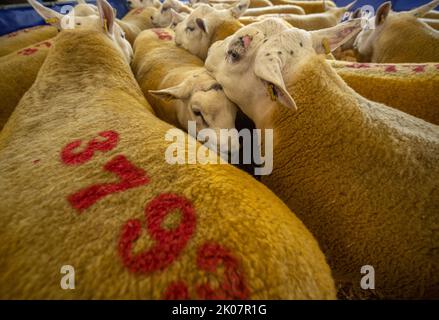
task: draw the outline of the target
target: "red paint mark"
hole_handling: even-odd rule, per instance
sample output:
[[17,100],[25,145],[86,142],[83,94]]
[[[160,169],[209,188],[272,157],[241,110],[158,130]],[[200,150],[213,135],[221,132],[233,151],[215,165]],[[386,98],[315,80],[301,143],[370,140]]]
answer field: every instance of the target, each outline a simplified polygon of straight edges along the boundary
[[117,145],[119,137],[118,133],[110,130],[111,131],[105,131],[98,134],[98,135],[107,139],[103,141],[100,141],[96,138],[92,139],[84,150],[78,153],[74,153],[73,150],[77,149],[82,143],[81,139],[72,142],[68,144],[62,149],[61,154],[61,159],[65,164],[69,165],[73,165],[82,164],[86,162],[91,159],[96,151],[106,152],[111,150]]
[[387,72],[397,72],[396,66],[394,65],[388,65],[390,66],[386,66],[384,71]]
[[31,162],[34,164],[36,164],[40,162],[40,159],[36,159]]
[[245,283],[243,272],[236,258],[226,249],[220,245],[215,243],[207,243],[199,248],[197,255],[197,264],[199,269],[212,273],[216,271],[219,265],[222,264],[224,268],[223,280],[219,287],[215,289],[206,283],[197,286],[196,290],[199,298],[204,299],[214,299],[219,300],[228,299],[248,299],[249,295],[249,291]]
[[166,40],[168,41],[173,39],[171,35],[169,33],[162,29],[152,29],[153,32],[157,35],[160,40]]
[[359,69],[364,68],[370,68],[370,65],[365,63],[355,63],[347,65],[346,66],[346,67]]
[[50,48],[52,44],[50,43],[52,42],[46,41],[40,43],[35,45],[35,47],[47,46],[45,47]]
[[145,171],[135,166],[123,155],[118,155],[105,164],[104,170],[116,174],[121,181],[113,183],[104,183],[93,185],[68,196],[68,200],[72,206],[74,208],[80,212],[86,209],[95,203],[100,199],[108,195],[126,190],[146,184],[150,181],[145,172]]
[[415,66],[412,70],[413,70],[413,72],[417,73],[421,73],[425,72],[426,65],[417,65],[419,66]]
[[16,36],[20,33],[18,32],[13,32],[6,35],[7,38],[11,38]]
[[165,292],[164,297],[165,300],[188,300],[190,299],[187,285],[184,282],[180,281],[179,282],[175,282],[168,286],[168,287]]
[[[139,254],[133,255],[132,250],[133,243],[140,237],[142,228],[141,221],[137,219],[133,220],[128,220],[123,227],[119,243],[119,253],[125,266],[131,271],[137,273],[149,273],[154,271],[163,270],[171,264],[178,256],[184,248],[195,230],[196,220],[195,210],[191,202],[184,197],[174,194],[161,194],[152,200],[145,209],[145,213],[146,227],[149,233],[156,243],[153,247]],[[180,224],[177,227],[170,230],[165,229],[161,226],[166,216],[175,210],[179,210],[181,214]]]
[[38,49],[34,48],[25,48],[25,49],[18,51],[17,54],[26,56],[31,55],[38,51]]
[[436,64],[435,66],[438,71],[439,69],[439,64]]

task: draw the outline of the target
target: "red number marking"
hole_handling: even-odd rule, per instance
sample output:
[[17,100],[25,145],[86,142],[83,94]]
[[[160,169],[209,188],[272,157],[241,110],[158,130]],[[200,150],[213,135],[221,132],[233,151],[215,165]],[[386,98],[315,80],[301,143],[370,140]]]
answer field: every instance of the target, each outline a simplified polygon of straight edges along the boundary
[[167,40],[169,41],[173,39],[171,35],[167,32],[161,29],[153,29],[152,31],[157,35],[160,40]]
[[397,72],[396,66],[394,65],[388,65],[390,66],[386,66],[385,71],[386,72]]
[[365,63],[355,63],[347,65],[346,66],[346,67],[359,69],[364,68],[370,68],[370,65]]
[[415,66],[412,70],[417,73],[421,73],[425,72],[425,69],[426,65],[417,65],[419,66]]
[[117,145],[119,137],[118,133],[111,131],[105,131],[98,134],[100,136],[106,138],[106,140],[102,141],[97,140],[97,138],[92,139],[87,145],[86,149],[84,151],[77,153],[72,152],[82,144],[82,140],[77,140],[70,143],[66,145],[63,149],[61,153],[61,158],[64,163],[68,165],[73,165],[82,164],[86,162],[92,158],[95,151],[99,151],[106,152],[111,150]]
[[[77,192],[69,196],[68,200],[73,207],[80,212],[86,209],[102,198],[110,194],[123,191],[132,188],[147,184],[149,180],[144,170],[136,167],[123,155],[118,155],[105,164],[104,170],[114,173],[119,177],[120,182],[114,183],[105,183],[93,185]],[[107,141],[104,143],[108,143],[108,139]],[[106,145],[108,148],[109,144]]]
[[215,243],[207,243],[199,248],[197,258],[197,264],[200,269],[212,273],[214,273],[221,263],[224,267],[224,278],[219,288],[213,289],[208,283],[198,285],[196,289],[198,297],[202,299],[248,299],[249,295],[249,291],[246,286],[243,273],[237,260],[229,251],[220,245]]
[[165,292],[164,299],[169,300],[188,300],[190,299],[187,285],[183,282],[179,281],[180,282],[175,282],[168,286],[168,287]]
[[[166,268],[175,260],[184,248],[195,230],[196,220],[195,210],[189,200],[181,196],[173,194],[161,194],[152,200],[145,209],[146,226],[149,233],[156,242],[155,246],[139,254],[132,255],[132,244],[140,237],[142,228],[141,221],[137,219],[127,221],[123,227],[119,243],[119,253],[125,266],[133,272],[148,273]],[[163,229],[161,225],[164,219],[168,214],[178,209],[182,215],[179,226],[170,230]]]
[[31,55],[38,51],[38,49],[34,48],[27,48],[22,50],[21,50],[17,52],[17,54],[26,56]]

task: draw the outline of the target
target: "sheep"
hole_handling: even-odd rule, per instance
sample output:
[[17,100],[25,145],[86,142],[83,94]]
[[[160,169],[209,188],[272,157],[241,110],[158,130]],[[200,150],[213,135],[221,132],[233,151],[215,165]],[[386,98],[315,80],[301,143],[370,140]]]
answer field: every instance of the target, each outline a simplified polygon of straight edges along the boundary
[[[253,120],[257,128],[274,128],[273,172],[261,180],[293,210],[316,237],[328,259],[336,281],[359,297],[372,291],[377,297],[397,298],[438,298],[439,266],[439,235],[437,228],[439,221],[439,127],[392,108],[366,99],[351,89],[319,54],[333,50],[361,30],[361,20],[354,20],[331,28],[312,32],[291,28],[263,35],[255,26],[245,26],[234,35],[212,45],[205,65],[223,87],[225,93],[247,115]],[[373,271],[376,276],[373,291],[362,290],[360,286],[361,272],[368,274]],[[367,289],[370,277],[361,282]]]
[[281,5],[277,6],[265,7],[248,9],[244,12],[243,16],[258,16],[266,14],[288,13],[295,14],[304,15],[305,11],[299,6],[291,5]]
[[248,6],[249,0],[242,0],[236,5],[229,9],[218,10],[205,4],[201,4],[181,22],[175,28],[175,41],[178,46],[181,46],[193,54],[204,60],[207,56],[207,52],[211,44],[232,34],[237,30],[243,26],[237,19],[244,13]]
[[425,19],[420,19],[421,21],[425,23],[431,27],[436,30],[439,30],[439,19],[431,19],[423,18]]
[[87,3],[85,0],[77,0],[77,4],[73,9],[73,14],[76,16],[82,16],[97,15],[98,13],[98,9],[95,5]]
[[14,52],[0,58],[0,73],[2,76],[0,80],[0,99],[1,103],[0,114],[0,132],[21,98],[24,94],[32,85],[43,62],[47,55],[48,51],[53,44],[53,39],[49,39]]
[[294,27],[310,31],[322,29],[332,27],[339,23],[344,14],[349,11],[356,1],[356,0],[344,7],[331,7],[326,11],[322,13],[308,14],[304,15],[290,14],[268,14],[257,17],[261,20],[274,17],[282,18]]
[[435,10],[432,10],[430,11],[424,15],[425,18],[432,19],[439,19],[439,11]]
[[159,12],[158,9],[153,6],[146,7],[134,9],[127,13],[121,20],[117,18],[117,23],[123,30],[129,42],[132,46],[136,38],[141,31],[159,26],[158,21],[155,21]]
[[439,88],[439,64],[382,64],[360,63],[351,63],[336,61],[331,61],[331,65],[349,86],[362,96],[370,100],[382,103],[405,112],[429,122],[439,125],[439,97],[437,94],[437,88]]
[[294,5],[299,6],[303,8],[306,14],[322,13],[329,9],[331,7],[336,7],[335,3],[332,1],[305,1],[285,0],[272,0],[271,2],[275,5]]
[[[46,7],[35,0],[27,0],[29,3],[45,21],[56,27],[59,30],[76,28],[87,29],[95,29],[97,25],[100,25],[100,19],[103,15],[103,13],[99,11],[99,16],[96,15],[82,16],[76,16],[75,12],[64,15],[56,11]],[[131,45],[126,38],[123,29],[117,24],[111,24],[112,31],[111,29],[109,32],[118,45],[128,63],[131,61],[133,53]],[[113,8],[105,0],[102,5],[97,9],[112,11],[114,16]]]
[[165,0],[161,5],[161,6],[154,16],[154,21],[157,27],[166,27],[170,25],[171,24],[172,16],[172,10],[173,10],[178,13],[182,13],[189,14],[192,12],[192,9],[178,1],[179,0]]
[[375,28],[366,30],[359,34],[354,44],[354,49],[356,53],[358,61],[363,62],[388,63],[414,63],[435,62],[439,62],[439,31],[435,30],[419,19],[432,9],[439,4],[439,0],[434,0],[427,4],[409,11],[403,12],[391,12],[391,2],[389,1],[382,4],[378,9],[375,18]]
[[[167,29],[155,29],[145,31],[141,33],[135,43],[135,53],[132,68],[140,87],[159,118],[185,131],[189,130],[188,121],[196,122],[196,134],[207,128],[214,129],[219,136],[220,129],[234,129],[237,107],[228,100],[220,86],[211,75],[206,72],[203,61],[181,48],[175,46],[173,30]],[[239,141],[231,136],[229,141],[224,141],[225,146],[230,143],[229,151],[233,154],[239,151]],[[211,149],[218,149],[217,141],[209,141]]]
[[28,28],[4,35],[0,37],[0,57],[5,56],[18,50],[39,42],[52,38],[57,35],[58,31],[55,27],[49,26],[36,26],[34,27]]
[[[45,59],[50,48],[53,44],[53,38],[21,49],[0,58],[0,72],[2,76],[0,83],[0,101],[2,101],[0,112],[0,130],[1,130],[23,95],[30,87],[33,83],[40,68]],[[30,3],[37,8],[40,15],[45,19],[54,23],[57,27],[61,29],[70,27],[68,23],[64,25],[58,22],[62,20],[63,16],[55,11],[47,8],[38,3]],[[132,57],[132,49],[128,42],[122,36],[122,30],[117,26],[113,26],[115,40],[119,45],[129,63]],[[81,29],[94,29],[99,22],[97,16],[75,17],[75,23],[74,27]],[[80,12],[76,10],[75,14]]]
[[[203,152],[205,148],[170,125],[156,118],[141,92],[123,55],[115,42],[102,30],[112,30],[102,25],[100,30],[64,30],[58,36],[32,87],[25,95],[0,135],[0,191],[2,198],[0,205],[0,298],[5,299],[297,299],[335,299],[335,290],[331,272],[316,241],[300,220],[267,188],[248,175],[229,165],[168,165],[163,158],[170,143],[163,138],[171,132],[183,134],[182,148],[191,144]],[[72,283],[64,278],[70,275],[73,267],[77,277],[74,290],[62,290],[59,286],[71,288]],[[108,11],[104,11],[105,19],[110,25],[116,23]],[[95,190],[94,197],[88,197],[87,190]]]
[[129,5],[132,9],[154,7],[158,9],[160,8],[161,4],[162,3],[158,0],[129,0],[127,1]]

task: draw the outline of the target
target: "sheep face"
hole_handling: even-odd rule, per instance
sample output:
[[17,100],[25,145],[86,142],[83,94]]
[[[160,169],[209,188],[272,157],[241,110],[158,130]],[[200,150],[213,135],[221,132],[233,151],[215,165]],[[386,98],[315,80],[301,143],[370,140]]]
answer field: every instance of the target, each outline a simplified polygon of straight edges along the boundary
[[270,34],[261,34],[260,30],[251,25],[243,28],[234,35],[221,42],[217,42],[211,47],[206,63],[206,68],[213,73],[218,82],[222,85],[227,96],[241,108],[243,112],[258,125],[272,109],[280,104],[294,110],[296,109],[296,105],[287,88],[286,84],[291,82],[296,68],[311,55],[318,53],[325,53],[329,50],[334,50],[347,41],[361,30],[361,20],[353,20],[335,27],[311,32],[295,28],[292,28]]
[[204,60],[206,58],[211,39],[217,27],[226,20],[235,19],[239,18],[244,13],[248,6],[249,2],[248,0],[241,0],[237,5],[228,9],[217,9],[205,4],[200,4],[181,22],[175,27],[175,41],[178,46],[181,46],[193,54]]
[[159,11],[155,13],[154,19],[154,23],[159,27],[166,27],[170,25],[173,21],[173,16],[172,9],[176,12],[180,12],[180,7],[181,9],[182,5],[179,1],[175,0],[165,0],[161,5]]
[[[226,96],[220,84],[210,75],[206,71],[202,71],[187,78],[180,84],[174,87],[160,90],[150,91],[156,97],[164,100],[175,99],[180,102],[178,106],[177,115],[180,126],[187,131],[188,129],[188,121],[195,121],[196,125],[197,133],[204,129],[212,129],[219,132],[219,129],[231,129],[235,128],[235,121],[237,108]],[[239,142],[234,139],[229,139],[232,154],[239,149]]]
[[75,16],[75,11],[71,14],[63,15],[42,5],[35,0],[27,0],[32,5],[39,15],[43,17],[48,22],[54,25],[60,30],[77,28],[84,29],[97,30],[103,32],[112,40],[114,45],[121,53],[129,65],[131,61],[133,54],[132,48],[129,42],[125,38],[125,34],[115,21],[115,12],[109,3],[104,0],[97,0],[98,15],[80,16]]

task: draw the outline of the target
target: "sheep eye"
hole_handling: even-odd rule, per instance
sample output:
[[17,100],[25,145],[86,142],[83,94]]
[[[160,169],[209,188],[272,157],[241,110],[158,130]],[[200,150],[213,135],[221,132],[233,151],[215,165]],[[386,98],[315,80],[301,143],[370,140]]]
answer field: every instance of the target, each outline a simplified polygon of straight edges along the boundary
[[235,62],[239,60],[240,58],[239,52],[238,54],[237,52],[233,50],[229,50],[227,53],[230,58],[231,58],[232,62]]
[[186,30],[187,31],[191,32],[195,30],[195,28],[191,27],[187,27]]

